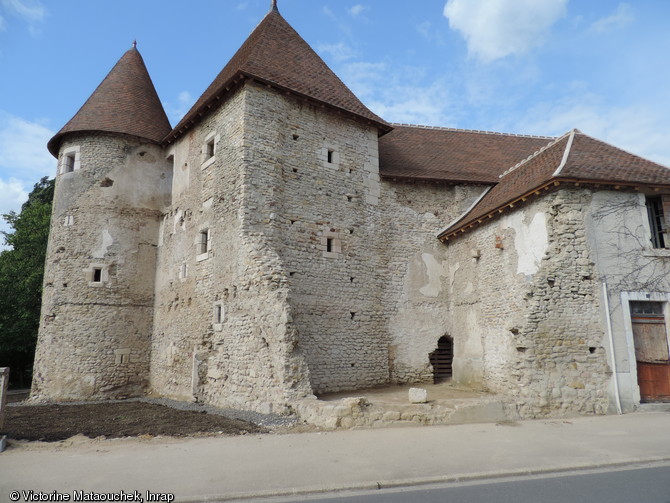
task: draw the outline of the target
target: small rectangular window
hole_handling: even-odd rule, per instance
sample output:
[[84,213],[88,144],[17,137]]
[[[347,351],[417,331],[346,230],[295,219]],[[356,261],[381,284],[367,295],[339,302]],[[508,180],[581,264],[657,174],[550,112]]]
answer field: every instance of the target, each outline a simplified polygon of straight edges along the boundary
[[662,198],[660,197],[650,197],[646,199],[646,204],[650,227],[651,233],[651,243],[654,248],[666,248],[670,247],[670,242],[669,231]]
[[93,282],[98,283],[102,282],[102,268],[97,267],[93,269]]
[[72,172],[74,171],[76,155],[73,151],[73,153],[66,154],[63,159],[63,173],[67,173]]
[[222,322],[222,318],[223,308],[221,304],[215,306],[215,323],[219,324]]
[[327,156],[327,162],[329,163],[333,163],[334,161],[334,150],[330,149],[328,149]]
[[210,248],[209,232],[208,228],[204,230],[200,231],[198,245],[198,254],[203,254],[208,252]]
[[205,158],[206,160],[211,158],[214,157],[215,153],[215,139],[213,138],[206,143],[205,150]]
[[333,252],[333,238],[327,238],[326,245],[326,251],[329,252]]

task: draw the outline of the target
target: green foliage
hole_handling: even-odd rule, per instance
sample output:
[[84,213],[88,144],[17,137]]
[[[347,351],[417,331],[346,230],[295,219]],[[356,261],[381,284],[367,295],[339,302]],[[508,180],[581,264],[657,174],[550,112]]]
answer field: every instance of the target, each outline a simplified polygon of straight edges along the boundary
[[55,180],[44,177],[34,187],[27,200],[22,206],[20,213],[11,212],[2,216],[12,229],[8,232],[2,232],[5,242],[11,249],[0,252],[0,366],[10,366],[10,384],[17,387],[29,387],[39,324],[43,276]]

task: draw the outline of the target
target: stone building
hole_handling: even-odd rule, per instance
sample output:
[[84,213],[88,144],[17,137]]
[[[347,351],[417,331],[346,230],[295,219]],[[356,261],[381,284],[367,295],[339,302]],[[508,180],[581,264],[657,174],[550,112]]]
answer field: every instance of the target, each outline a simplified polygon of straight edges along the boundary
[[49,151],[59,160],[32,393],[36,399],[69,400],[131,397],[151,393],[178,399],[282,413],[315,394],[446,378],[508,397],[522,417],[633,410],[641,401],[669,398],[668,319],[670,312],[670,170],[576,131],[554,138],[390,124],[367,109],[273,7],[182,120],[172,129],[137,48],[127,51],[78,112],[49,142]]

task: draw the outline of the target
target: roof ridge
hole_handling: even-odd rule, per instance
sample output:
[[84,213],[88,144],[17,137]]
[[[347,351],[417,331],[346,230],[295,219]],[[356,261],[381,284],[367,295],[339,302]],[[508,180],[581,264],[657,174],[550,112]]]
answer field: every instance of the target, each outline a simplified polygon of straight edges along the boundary
[[576,130],[570,130],[553,141],[543,147],[526,158],[522,160],[499,175],[499,178],[502,178],[512,172],[539,155],[548,149],[552,147],[562,140],[567,136],[573,133]]
[[552,175],[552,179],[553,178],[557,177],[561,172],[567,163],[568,158],[571,152],[572,146],[574,141],[575,133],[580,130],[574,129],[570,131],[568,141],[565,148],[561,161],[559,165]]
[[553,136],[531,135],[490,131],[459,128],[435,126],[400,123],[389,122],[390,125],[394,126],[418,128],[419,129],[438,130],[484,134],[502,136],[548,139],[553,140],[557,138]]

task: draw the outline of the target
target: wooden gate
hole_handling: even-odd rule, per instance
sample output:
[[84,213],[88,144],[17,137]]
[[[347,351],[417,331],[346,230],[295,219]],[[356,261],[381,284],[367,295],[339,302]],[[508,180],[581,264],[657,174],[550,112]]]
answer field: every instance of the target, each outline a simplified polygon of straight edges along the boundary
[[442,336],[438,341],[437,349],[428,356],[433,369],[433,379],[434,383],[438,383],[452,377],[453,345],[452,339],[446,336]]
[[634,340],[637,368],[638,384],[640,389],[641,401],[645,402],[656,401],[670,401],[670,351],[669,351],[667,330],[662,302],[634,301],[630,303],[632,327]]

